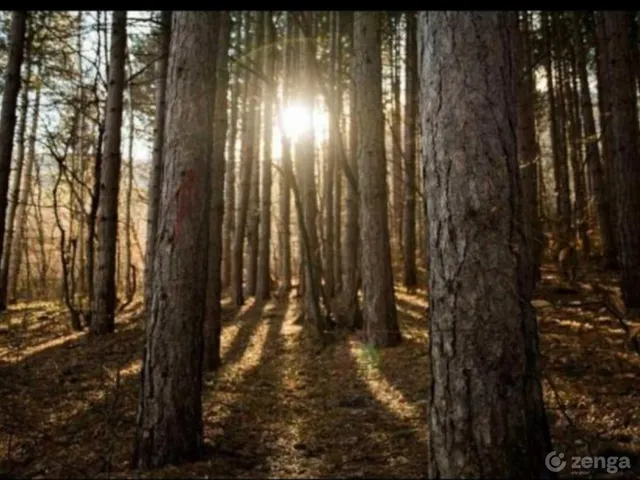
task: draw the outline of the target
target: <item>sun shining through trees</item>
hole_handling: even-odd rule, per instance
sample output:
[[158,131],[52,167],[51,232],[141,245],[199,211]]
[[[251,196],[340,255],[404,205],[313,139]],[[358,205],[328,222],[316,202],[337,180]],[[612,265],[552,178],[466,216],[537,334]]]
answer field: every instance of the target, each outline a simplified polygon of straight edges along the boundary
[[301,104],[293,103],[284,108],[281,114],[281,121],[284,133],[289,139],[295,141],[312,128],[315,140],[320,143],[328,138],[329,120],[325,105],[321,104],[314,107],[312,114],[308,107]]

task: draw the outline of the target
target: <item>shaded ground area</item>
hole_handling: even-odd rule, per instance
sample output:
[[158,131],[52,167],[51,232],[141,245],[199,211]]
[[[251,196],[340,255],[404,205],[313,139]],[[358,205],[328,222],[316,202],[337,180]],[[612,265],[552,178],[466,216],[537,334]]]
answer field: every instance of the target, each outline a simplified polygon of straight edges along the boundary
[[[207,458],[192,464],[143,473],[128,470],[135,425],[143,333],[140,305],[132,305],[118,319],[115,335],[89,342],[85,334],[70,334],[65,310],[52,304],[29,304],[12,307],[0,324],[0,475],[59,477],[111,476],[167,477],[190,476],[293,477],[423,477],[426,473],[427,447],[427,335],[425,291],[410,293],[397,288],[397,302],[405,341],[398,347],[380,351],[363,346],[355,335],[344,335],[320,353],[305,329],[295,323],[300,309],[296,299],[272,301],[259,308],[249,303],[236,313],[227,304],[224,308],[222,349],[224,366],[217,373],[207,375],[204,400],[205,440],[208,446]],[[570,293],[560,290],[555,272],[547,268],[535,301],[540,322],[545,394],[556,450],[572,455],[595,454],[613,446],[637,455],[640,451],[640,356],[625,348],[625,336],[616,322],[589,293]],[[611,278],[590,273],[588,278],[610,284]]]

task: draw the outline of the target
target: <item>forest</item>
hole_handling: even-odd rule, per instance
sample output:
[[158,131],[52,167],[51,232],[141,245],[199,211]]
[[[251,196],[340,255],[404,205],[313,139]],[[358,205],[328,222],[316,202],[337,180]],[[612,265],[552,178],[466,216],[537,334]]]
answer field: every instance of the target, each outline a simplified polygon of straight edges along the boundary
[[345,478],[349,477],[557,479],[562,478],[640,478],[640,11],[8,11],[0,12],[0,478]]

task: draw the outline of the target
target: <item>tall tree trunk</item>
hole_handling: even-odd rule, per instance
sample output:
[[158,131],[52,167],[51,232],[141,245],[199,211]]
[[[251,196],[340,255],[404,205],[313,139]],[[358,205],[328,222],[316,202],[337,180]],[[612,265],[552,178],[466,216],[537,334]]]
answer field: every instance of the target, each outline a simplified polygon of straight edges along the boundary
[[219,13],[219,35],[217,48],[214,121],[213,138],[213,153],[211,173],[211,193],[209,221],[209,253],[207,282],[206,315],[204,322],[204,369],[209,370],[215,370],[220,364],[221,299],[222,224],[225,213],[224,183],[225,179],[225,148],[227,132],[227,99],[229,82],[228,59],[231,21],[228,10]]
[[[610,79],[608,68],[609,56],[607,43],[604,28],[603,12],[595,11],[594,15],[595,31],[596,63],[600,135],[602,143],[602,163],[604,178],[610,204],[610,221],[613,227],[617,225],[617,187],[613,179],[613,165],[614,149],[611,96],[609,91]],[[616,263],[611,265],[612,269],[618,267],[618,248],[616,231],[614,232],[615,244],[615,256],[612,260]]]
[[[254,88],[255,97],[252,118],[254,125],[252,132],[254,136],[251,140],[255,146],[253,150],[254,154],[253,165],[251,173],[247,237],[248,243],[247,286],[247,294],[253,297],[256,293],[258,268],[260,211],[260,183],[261,161],[260,156],[261,134],[261,111],[264,87],[262,79],[256,77]],[[254,66],[262,72],[264,54],[264,23],[263,18],[266,12],[255,12],[256,18],[256,46],[253,54]]]
[[354,37],[355,23],[352,22],[349,34],[351,46],[351,60],[349,92],[349,146],[348,167],[354,175],[354,183],[348,181],[345,196],[345,206],[346,210],[344,234],[343,265],[343,295],[345,306],[347,327],[354,329],[362,327],[362,318],[358,303],[358,293],[360,282],[359,209],[358,174],[358,125],[359,119],[356,112],[356,106],[359,86],[355,79],[356,63]]
[[[324,318],[318,312],[318,299],[321,295],[321,266],[317,225],[318,211],[316,191],[315,166],[315,141],[313,129],[310,128],[300,134],[295,145],[295,156],[299,173],[303,213],[303,223],[299,223],[300,235],[306,237],[306,242],[301,243],[302,263],[304,275],[304,312],[310,318],[316,329],[321,332],[325,329]],[[300,32],[300,87],[300,96],[303,107],[310,115],[313,111],[315,94],[313,73],[315,65],[316,48],[315,43],[315,12],[301,12],[302,22],[312,33],[307,37],[304,32]],[[309,119],[311,126],[313,119]]]
[[631,29],[631,15],[627,12],[608,11],[603,13],[604,27],[608,56],[609,94],[611,99],[613,140],[613,166],[612,179],[615,183],[617,191],[616,197],[617,207],[618,256],[621,272],[621,289],[626,308],[640,308],[640,189],[640,153],[638,139],[639,132],[636,87],[633,66],[633,49],[629,33]]
[[103,156],[102,152],[102,148],[104,137],[104,123],[97,125],[98,130],[95,151],[95,159],[93,171],[93,179],[91,203],[89,214],[87,217],[87,227],[86,250],[87,254],[86,267],[87,289],[90,295],[89,301],[93,306],[94,290],[94,283],[95,247],[97,215],[101,191],[100,174]]
[[[76,152],[79,158],[79,177],[85,185],[86,184],[87,160],[87,155],[85,142],[86,122],[86,118],[85,109],[87,108],[86,95],[86,88],[84,83],[83,56],[82,46],[83,44],[83,12],[78,10],[77,17],[77,43],[76,43],[79,78],[79,90],[78,94],[80,105],[78,128],[76,142]],[[86,213],[85,208],[86,188],[82,184],[78,201],[78,208],[81,215],[79,220],[78,243],[77,268],[80,273],[78,280],[78,292],[80,296],[81,307],[85,307],[83,303],[86,295],[86,276],[84,273],[84,267],[86,263],[85,256],[85,233]]]
[[574,41],[577,50],[576,55],[580,90],[581,108],[585,133],[586,153],[586,161],[593,188],[593,193],[598,219],[605,268],[612,268],[617,264],[616,259],[617,254],[616,243],[610,211],[609,195],[601,162],[591,98],[586,67],[586,54],[581,27],[582,23],[580,19],[584,14],[573,12]]
[[[324,242],[324,254],[323,258],[324,282],[325,291],[329,298],[333,297],[335,293],[334,249],[335,223],[334,187],[335,177],[336,153],[334,145],[335,141],[335,130],[330,128],[327,149],[327,155],[324,162],[323,195],[325,217],[324,220],[325,231]],[[333,66],[336,61],[336,57],[335,40],[336,34],[335,30],[336,26],[334,19],[336,12],[329,12],[329,40],[330,44],[329,59],[329,89],[331,96],[326,102],[335,102],[335,91],[336,79],[335,70]]]
[[[225,170],[225,212],[224,217],[223,240],[222,286],[227,288],[231,283],[232,249],[236,215],[236,156],[238,121],[238,113],[241,108],[240,104],[242,100],[240,96],[239,68],[235,65],[227,68],[232,68],[233,85],[231,91],[230,115],[227,162]],[[244,18],[242,12],[236,14],[239,19],[234,47],[237,51],[242,47],[240,37],[243,27],[242,19]]]
[[557,71],[557,81],[555,85],[556,103],[556,123],[558,130],[558,157],[556,190],[561,207],[559,213],[561,240],[567,242],[575,239],[575,233],[572,227],[572,215],[571,192],[569,174],[567,128],[568,119],[567,94],[565,86],[564,51],[564,40],[562,36],[562,29],[559,25],[560,12],[551,12],[551,31],[552,53],[553,61]]
[[[94,161],[92,175],[92,186],[89,211],[87,218],[86,249],[86,261],[85,272],[88,296],[88,300],[89,308],[85,311],[90,323],[91,311],[93,307],[94,290],[95,248],[97,215],[101,193],[100,182],[100,176],[103,154],[103,143],[104,139],[105,123],[102,118],[100,105],[101,103],[97,82],[97,78],[100,74],[99,67],[101,63],[101,58],[102,52],[101,43],[102,35],[97,35],[95,49],[95,53],[97,69],[95,73],[96,77],[94,81],[92,90],[93,96],[93,100],[96,106],[96,121],[93,125],[92,133],[91,137],[95,139],[94,154]],[[101,12],[99,9],[96,13],[97,30],[101,30]],[[104,31],[107,30],[105,21]]]
[[[333,104],[333,110],[338,117],[336,124],[335,132],[332,136],[331,147],[331,153],[334,159],[334,196],[333,205],[334,209],[333,218],[334,233],[333,262],[334,293],[342,292],[342,248],[341,239],[343,206],[342,201],[342,169],[338,167],[338,162],[342,162],[341,156],[342,150],[342,139],[340,127],[340,120],[344,120],[342,113],[342,95],[341,66],[343,61],[342,54],[341,12],[337,10],[334,14],[334,29],[332,53],[333,85],[331,100]],[[332,132],[331,126],[328,132]]]
[[[272,156],[273,128],[273,105],[274,99],[269,91],[265,87],[264,92],[263,145],[262,186],[259,247],[257,275],[256,296],[259,300],[269,299],[271,286],[270,263],[271,221]],[[264,75],[267,79],[272,80],[275,74],[275,27],[272,20],[272,12],[269,11],[263,14],[265,46],[262,58]]]
[[[289,176],[283,173],[280,177],[279,191],[280,201],[279,205],[280,225],[280,277],[281,287],[285,292],[291,288],[292,273],[291,256],[291,206]],[[295,50],[292,46],[293,34],[293,12],[286,12],[286,32],[284,42],[283,100],[284,106],[288,103],[291,89],[292,61]],[[291,139],[281,130],[281,164],[284,172],[292,171],[291,148]]]
[[358,156],[360,215],[361,271],[364,302],[364,324],[367,343],[376,346],[392,346],[400,342],[401,337],[397,320],[387,217],[387,194],[384,143],[384,119],[382,103],[381,60],[380,44],[381,14],[376,12],[355,12],[354,36],[356,65],[355,77],[358,88],[355,113],[362,125],[358,132]]
[[[10,28],[8,57],[0,116],[0,258],[3,258],[3,250],[9,181],[16,117],[17,100],[21,84],[20,70],[23,62],[27,11],[13,11]],[[3,290],[0,294],[0,312],[6,308],[6,302],[1,300],[7,297],[5,290],[7,285],[0,285]]]
[[28,30],[26,42],[24,58],[25,72],[23,81],[24,85],[21,92],[20,121],[18,127],[17,149],[16,156],[16,168],[11,196],[11,202],[9,205],[9,212],[7,220],[7,229],[4,241],[2,264],[0,271],[0,305],[8,305],[8,301],[14,300],[9,295],[8,273],[11,260],[12,248],[11,248],[15,230],[17,226],[15,222],[17,208],[20,195],[20,188],[24,163],[25,152],[26,132],[31,76],[32,60],[31,50],[32,50],[33,27],[29,26],[29,20],[26,25]]
[[[128,105],[129,109],[128,128],[128,154],[127,179],[125,203],[125,220],[124,224],[125,238],[124,281],[125,299],[125,303],[130,303],[133,299],[134,294],[132,276],[132,271],[134,267],[132,263],[132,250],[131,233],[132,229],[131,208],[134,175],[133,172],[133,143],[135,132],[134,100],[132,83],[128,81]],[[129,52],[126,58],[128,64],[129,76],[133,74]]]
[[[555,186],[555,202],[559,228],[554,228],[564,243],[568,240],[569,235],[570,213],[569,180],[566,158],[563,154],[564,150],[563,132],[560,119],[559,107],[561,100],[557,96],[557,92],[554,88],[553,75],[553,65],[552,30],[549,25],[548,15],[543,11],[542,18],[546,43],[545,67],[547,80],[547,91],[549,106],[549,117],[551,128],[551,142],[552,146]],[[558,91],[560,86],[556,85]]]
[[582,253],[587,259],[590,255],[590,240],[587,232],[588,228],[588,224],[586,204],[586,187],[584,171],[584,164],[581,147],[582,129],[582,124],[577,106],[578,103],[575,79],[577,72],[575,72],[575,53],[571,47],[569,54],[573,65],[573,69],[566,68],[565,73],[565,89],[567,96],[568,124],[569,134],[568,138],[571,146],[570,153],[570,162],[573,174],[573,183],[575,199],[574,210],[576,232],[580,241]]
[[36,71],[36,77],[38,81],[36,88],[27,147],[27,162],[22,180],[23,184],[20,193],[16,215],[16,230],[11,247],[13,251],[11,255],[8,276],[8,294],[9,298],[15,298],[21,259],[22,247],[27,221],[27,211],[31,196],[32,180],[32,175],[35,159],[35,147],[37,135],[40,107],[41,84],[39,80],[41,72],[41,64],[39,61]]
[[539,377],[536,315],[530,304],[533,284],[522,219],[522,196],[516,146],[517,83],[511,50],[517,26],[516,12],[421,12],[419,24],[421,45],[421,99],[429,229],[430,257],[430,311],[429,478],[461,478],[482,477],[539,479],[546,471],[542,462],[551,449]]
[[171,11],[162,11],[157,43],[158,59],[156,63],[156,85],[154,139],[152,161],[148,191],[148,210],[145,268],[145,309],[150,312],[151,302],[151,295],[153,288],[153,269],[156,239],[158,230],[159,215],[158,208],[160,201],[160,187],[162,183],[162,173],[163,167],[162,160],[164,137],[164,126],[166,114],[166,83],[168,63],[168,56],[171,32]]
[[517,137],[518,145],[518,158],[522,176],[523,200],[523,212],[526,223],[526,240],[532,256],[533,280],[536,281],[540,280],[540,268],[542,260],[543,244],[543,236],[538,209],[538,156],[539,148],[537,143],[535,127],[534,96],[535,90],[531,60],[531,54],[529,36],[529,26],[528,15],[525,10],[522,25],[515,34],[516,57],[520,60],[520,68],[518,68],[518,107],[517,111],[518,133]]
[[127,41],[126,28],[127,11],[114,11],[112,17],[109,85],[105,119],[105,131],[104,154],[100,174],[100,185],[101,191],[99,207],[98,238],[98,268],[95,274],[93,304],[90,328],[91,334],[99,335],[113,332],[115,327],[116,290],[115,278],[117,233],[118,229],[118,201],[121,160],[121,134],[123,101],[125,54]]
[[398,19],[399,15],[395,13],[388,12],[391,27],[390,36],[392,58],[391,69],[391,85],[392,95],[391,124],[392,146],[392,170],[393,230],[394,228],[398,249],[402,248],[403,242],[403,184],[401,138],[402,138],[400,89],[400,48]]
[[214,93],[216,58],[214,46],[217,42],[216,12],[175,11],[172,20],[172,40],[170,48],[166,93],[167,103],[165,138],[163,149],[164,171],[160,204],[161,218],[154,261],[154,279],[150,318],[147,328],[141,378],[142,382],[133,459],[135,467],[147,469],[191,461],[200,457],[203,445],[202,388],[203,323],[206,305],[210,199],[215,101]]
[[416,232],[415,228],[416,216],[415,208],[416,198],[416,123],[418,95],[416,18],[414,12],[406,12],[407,31],[405,52],[406,58],[405,81],[405,111],[404,150],[405,162],[404,175],[403,246],[403,271],[404,285],[408,288],[414,288],[417,284],[416,255]]
[[[246,74],[245,79],[245,84],[243,92],[245,98],[242,122],[242,136],[241,163],[239,169],[240,180],[239,187],[240,187],[236,221],[236,228],[233,243],[232,274],[232,293],[235,305],[240,306],[244,303],[243,278],[244,242],[249,210],[249,201],[255,148],[254,143],[254,132],[255,124],[253,116],[256,110],[255,90],[256,80],[254,74]],[[245,52],[250,52],[255,61],[258,37],[254,34],[252,40],[250,33],[252,24],[257,23],[251,19],[251,12],[245,12],[246,37]]]

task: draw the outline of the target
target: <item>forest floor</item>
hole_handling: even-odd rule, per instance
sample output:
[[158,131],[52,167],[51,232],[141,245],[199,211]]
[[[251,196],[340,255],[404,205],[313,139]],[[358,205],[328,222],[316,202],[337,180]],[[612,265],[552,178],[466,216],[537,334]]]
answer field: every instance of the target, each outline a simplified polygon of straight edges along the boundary
[[[143,329],[139,302],[118,316],[115,334],[89,343],[86,333],[71,333],[64,308],[47,302],[13,305],[0,323],[0,476],[57,477],[340,477],[425,477],[427,470],[427,332],[425,291],[410,293],[397,287],[396,295],[404,341],[399,347],[377,350],[364,346],[355,335],[345,335],[320,353],[304,328],[295,324],[299,311],[298,299],[268,302],[261,308],[249,303],[236,314],[225,301],[222,340],[223,367],[217,372],[206,376],[203,411],[207,456],[200,462],[148,472],[132,471],[129,465],[135,428]],[[555,269],[547,267],[534,299],[541,331],[543,384],[555,449],[568,455],[592,455],[612,447],[626,450],[635,462],[640,454],[640,356],[625,347],[625,335],[618,323],[589,292],[588,284],[583,282],[580,294],[562,290]],[[588,281],[613,286],[614,277],[589,271]]]

